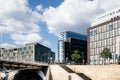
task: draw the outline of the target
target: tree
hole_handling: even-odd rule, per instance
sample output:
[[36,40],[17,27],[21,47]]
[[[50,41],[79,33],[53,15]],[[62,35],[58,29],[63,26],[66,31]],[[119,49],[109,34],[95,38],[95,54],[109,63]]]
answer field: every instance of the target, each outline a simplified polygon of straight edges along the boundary
[[104,48],[102,52],[100,54],[100,58],[101,56],[104,60],[104,61],[109,58],[112,58],[112,53],[111,53],[109,48]]
[[81,57],[78,50],[75,50],[73,54],[71,56],[72,60],[76,63]]
[[120,55],[118,58],[118,64],[120,64]]

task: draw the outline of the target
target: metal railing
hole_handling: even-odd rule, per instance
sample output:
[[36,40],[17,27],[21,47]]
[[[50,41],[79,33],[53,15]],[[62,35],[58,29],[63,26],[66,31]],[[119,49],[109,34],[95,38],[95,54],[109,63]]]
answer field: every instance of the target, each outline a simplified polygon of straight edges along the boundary
[[6,59],[0,58],[1,61],[5,61],[14,62],[18,63],[16,62],[21,63],[30,64],[43,65],[48,65],[48,63],[47,62],[35,61],[27,61],[23,60],[11,59]]

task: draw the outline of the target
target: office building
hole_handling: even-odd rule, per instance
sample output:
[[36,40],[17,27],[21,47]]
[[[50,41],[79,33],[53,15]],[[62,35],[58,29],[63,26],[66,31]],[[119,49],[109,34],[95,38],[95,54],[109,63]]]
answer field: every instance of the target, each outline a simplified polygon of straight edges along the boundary
[[63,40],[59,40],[58,43],[58,58],[59,62],[63,63],[67,61],[71,62],[72,61],[71,56],[74,52],[76,50],[78,50],[80,54],[83,58],[82,59],[84,63],[86,63],[87,57],[87,39],[86,35],[81,34],[70,31],[66,31],[62,33]]
[[63,38],[64,41],[68,41],[70,37],[71,38],[82,40],[86,41],[87,39],[86,35],[74,32],[70,31],[64,31],[66,32],[62,32],[61,34]]
[[88,42],[87,40],[88,44],[87,42],[88,46],[87,45],[88,52],[87,50],[88,54],[88,63],[91,64],[101,64],[103,63],[103,59],[101,58],[99,54],[100,54],[100,51],[101,53],[103,49],[107,47],[108,48],[109,48],[112,53],[112,59],[108,59],[107,58],[106,63],[117,63],[118,61],[118,57],[120,54],[120,7],[118,8],[117,8],[108,12],[105,13],[101,15],[96,17],[96,21],[92,23],[91,27],[89,28],[88,29]]
[[[4,49],[0,49],[0,59],[5,60],[21,61],[30,62],[48,62],[49,57],[51,57],[56,55],[52,53],[55,53],[53,52],[52,52],[50,48],[44,46],[38,43],[32,43],[30,44],[26,44],[25,46],[17,48],[8,49],[2,48]],[[54,57],[52,58],[55,59]]]

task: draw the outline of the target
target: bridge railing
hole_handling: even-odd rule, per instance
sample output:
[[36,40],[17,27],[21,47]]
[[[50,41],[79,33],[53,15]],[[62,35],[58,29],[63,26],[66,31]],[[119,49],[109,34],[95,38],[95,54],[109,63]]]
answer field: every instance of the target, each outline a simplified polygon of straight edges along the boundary
[[48,65],[48,63],[47,62],[35,61],[28,61],[22,60],[10,59],[4,59],[0,58],[1,61],[7,61],[12,62],[25,63],[32,64],[36,64],[40,65],[40,64],[44,65]]

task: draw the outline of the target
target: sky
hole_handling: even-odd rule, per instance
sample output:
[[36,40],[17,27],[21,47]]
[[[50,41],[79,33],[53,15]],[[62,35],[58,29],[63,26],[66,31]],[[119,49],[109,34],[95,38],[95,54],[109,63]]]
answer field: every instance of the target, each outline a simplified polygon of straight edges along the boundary
[[68,30],[84,34],[87,34],[87,28],[91,26],[91,23],[95,21],[96,16],[97,16],[103,13],[118,7],[120,7],[120,0],[0,0],[0,45],[1,43],[0,47],[9,48],[19,47],[24,45],[28,43],[32,43],[37,42],[44,45],[48,47],[57,54],[57,45],[58,39],[61,39],[60,33]]

